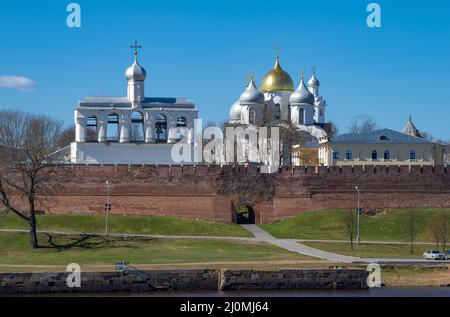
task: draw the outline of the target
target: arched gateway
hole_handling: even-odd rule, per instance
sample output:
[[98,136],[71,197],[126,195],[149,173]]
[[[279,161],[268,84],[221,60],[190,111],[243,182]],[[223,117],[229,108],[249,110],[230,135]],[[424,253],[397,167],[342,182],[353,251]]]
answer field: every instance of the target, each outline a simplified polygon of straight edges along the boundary
[[256,216],[255,218],[255,213],[252,207],[248,205],[240,205],[238,209],[236,211],[235,223],[238,224],[255,224]]

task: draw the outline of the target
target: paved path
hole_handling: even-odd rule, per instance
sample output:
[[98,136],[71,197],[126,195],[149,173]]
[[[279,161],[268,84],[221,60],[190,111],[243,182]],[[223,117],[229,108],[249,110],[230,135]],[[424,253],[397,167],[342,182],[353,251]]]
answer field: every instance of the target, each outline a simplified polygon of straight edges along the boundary
[[341,262],[350,263],[354,261],[358,261],[361,259],[336,254],[328,252],[323,251],[306,246],[299,243],[294,239],[278,239],[269,234],[269,233],[256,225],[241,225],[243,227],[254,235],[256,240],[267,242],[287,250],[305,255],[311,256],[317,258],[326,260],[332,262]]
[[[148,238],[174,239],[203,239],[226,240],[249,241],[253,241],[257,240],[253,237],[240,237],[208,236],[172,235],[162,235],[140,234],[111,233],[107,237],[120,238],[131,238],[135,237]],[[73,232],[67,231],[37,230],[37,233],[47,234],[62,235],[78,235],[83,234],[95,236],[105,236],[105,233],[87,232]],[[0,233],[1,232],[29,233],[29,230],[21,229],[0,229]]]
[[247,230],[258,240],[268,241],[269,240],[276,240],[276,238],[274,237],[266,231],[256,225],[252,224],[248,224],[250,225],[240,225]]
[[[299,241],[312,241],[310,240],[284,239],[277,239],[261,228],[255,225],[241,225],[254,235],[256,240],[267,242],[290,251],[326,260],[330,262],[339,263],[360,263],[364,264],[369,263],[439,263],[449,263],[450,261],[428,261],[421,259],[406,259],[384,258],[364,258],[342,255],[324,251],[312,248],[299,243]],[[382,243],[386,244],[386,242],[377,241],[376,243]],[[328,240],[322,240],[323,242]]]

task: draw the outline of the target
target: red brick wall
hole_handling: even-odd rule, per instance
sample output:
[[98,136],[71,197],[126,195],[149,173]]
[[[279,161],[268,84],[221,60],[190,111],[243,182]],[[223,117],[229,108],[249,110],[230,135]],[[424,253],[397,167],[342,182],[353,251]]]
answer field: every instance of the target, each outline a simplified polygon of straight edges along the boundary
[[[232,205],[239,205],[233,198],[220,195],[217,186],[222,170],[220,166],[187,166],[107,166],[93,165],[89,166],[73,165],[51,171],[51,183],[52,193],[38,206],[48,212],[61,213],[102,213],[107,193],[106,180],[111,183],[111,193],[112,213],[134,215],[158,215],[206,219],[227,222],[232,220]],[[337,167],[301,168],[282,167],[276,175],[276,187],[274,199],[270,201],[256,201],[251,205],[255,211],[257,223],[270,222],[303,212],[329,208],[354,208],[356,204],[356,184],[361,191],[361,208],[402,207],[450,207],[450,171],[444,166],[431,167],[409,166],[394,167],[346,166],[341,168]],[[254,167],[246,168],[235,168],[235,173],[258,173]],[[226,170],[233,169],[227,165]]]

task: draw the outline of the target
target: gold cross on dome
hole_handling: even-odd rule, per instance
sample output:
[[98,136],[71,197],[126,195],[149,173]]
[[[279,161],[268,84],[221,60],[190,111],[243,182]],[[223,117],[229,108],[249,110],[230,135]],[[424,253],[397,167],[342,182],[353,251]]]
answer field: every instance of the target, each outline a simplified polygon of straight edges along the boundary
[[130,48],[134,48],[134,55],[137,56],[138,54],[138,49],[142,48],[142,46],[137,44],[139,43],[136,41],[134,41],[134,44],[130,46]]
[[311,69],[313,73],[314,76],[316,73],[317,68],[313,65]]
[[276,53],[276,58],[279,58],[279,54],[282,49],[283,48],[279,47],[275,46],[274,49]]

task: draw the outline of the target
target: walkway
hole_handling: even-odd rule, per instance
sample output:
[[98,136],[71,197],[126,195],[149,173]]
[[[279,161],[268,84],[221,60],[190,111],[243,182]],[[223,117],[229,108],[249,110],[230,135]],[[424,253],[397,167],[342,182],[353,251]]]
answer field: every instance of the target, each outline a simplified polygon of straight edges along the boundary
[[[299,243],[299,241],[312,241],[310,240],[282,239],[277,239],[261,228],[256,225],[241,225],[254,235],[256,240],[260,241],[264,241],[293,252],[296,252],[301,254],[326,260],[330,262],[339,263],[352,263],[356,264],[359,263],[363,264],[372,263],[404,263],[402,264],[411,263],[449,263],[450,261],[428,261],[421,259],[401,259],[389,258],[364,258],[342,255],[324,251],[312,248]],[[376,241],[374,243],[382,243],[386,244],[386,242]],[[325,242],[329,240],[321,240]],[[338,242],[344,242],[343,240]],[[396,244],[399,242],[393,242]]]
[[244,228],[254,235],[256,240],[261,241],[267,242],[287,250],[305,255],[310,256],[317,258],[326,260],[332,262],[339,262],[350,263],[354,261],[359,261],[362,259],[353,257],[345,256],[323,251],[316,249],[300,244],[294,239],[278,239],[269,234],[269,233],[256,225],[242,225]]

